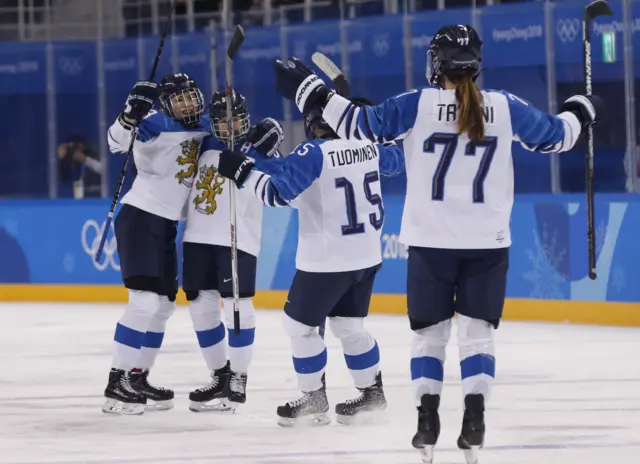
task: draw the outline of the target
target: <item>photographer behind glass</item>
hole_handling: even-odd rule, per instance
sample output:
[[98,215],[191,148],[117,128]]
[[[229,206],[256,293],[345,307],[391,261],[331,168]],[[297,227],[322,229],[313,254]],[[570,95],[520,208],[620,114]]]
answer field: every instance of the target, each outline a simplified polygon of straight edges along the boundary
[[85,197],[100,197],[101,189],[101,183],[102,167],[97,150],[94,144],[88,143],[86,139],[82,136],[77,134],[72,134],[57,148],[57,154],[59,161],[59,197],[68,197],[72,196],[76,199],[81,199]]

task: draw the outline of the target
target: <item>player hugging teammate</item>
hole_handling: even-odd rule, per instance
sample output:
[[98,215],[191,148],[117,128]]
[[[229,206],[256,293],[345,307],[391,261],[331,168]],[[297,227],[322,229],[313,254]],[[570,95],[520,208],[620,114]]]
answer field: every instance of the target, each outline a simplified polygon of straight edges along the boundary
[[[169,409],[173,407],[174,391],[149,384],[148,377],[162,343],[167,321],[174,312],[178,287],[176,241],[178,221],[185,218],[188,200],[190,224],[186,227],[190,238],[184,264],[189,291],[193,324],[209,368],[229,375],[213,377],[213,383],[220,381],[221,391],[214,389],[216,399],[227,395],[236,403],[244,402],[247,370],[251,355],[255,319],[251,298],[255,287],[256,225],[259,245],[260,214],[249,220],[249,232],[240,225],[241,249],[244,291],[242,295],[242,330],[238,337],[230,337],[231,367],[226,369],[226,355],[220,342],[224,339],[224,327],[220,323],[220,292],[226,298],[225,266],[221,257],[228,253],[230,215],[215,224],[215,231],[227,231],[226,241],[211,233],[211,239],[198,233],[204,223],[224,218],[224,213],[213,217],[217,205],[224,212],[224,199],[216,205],[216,194],[224,191],[219,184],[220,179],[209,160],[217,154],[229,129],[220,112],[221,93],[214,95],[208,116],[204,114],[204,97],[194,81],[184,74],[180,73],[165,77],[159,85],[150,81],[137,82],[127,100],[125,109],[107,133],[112,152],[127,151],[134,123],[141,122],[132,156],[138,173],[129,192],[121,200],[122,206],[115,220],[115,229],[123,281],[129,293],[129,302],[115,329],[112,365],[106,390],[103,412],[117,414],[143,414],[148,399],[152,402],[147,409]],[[275,121],[267,119],[251,130],[256,149],[247,147],[247,152],[256,158],[273,156],[282,140],[282,130]],[[243,96],[236,94],[233,130],[245,137],[250,123]],[[193,248],[202,243],[201,249],[211,261],[203,268],[203,261],[193,256]],[[191,399],[201,403],[213,389],[192,392]],[[159,98],[162,111],[153,111],[153,105]],[[193,216],[201,213],[212,218]]]
[[321,425],[330,423],[327,414],[329,407],[324,381],[327,353],[319,328],[328,317],[330,329],[342,344],[346,363],[360,396],[334,406],[338,422],[350,423],[363,414],[380,411],[386,408],[379,365],[379,350],[376,340],[364,327],[364,319],[367,315],[375,276],[381,265],[380,235],[384,219],[384,209],[380,191],[380,173],[395,174],[402,168],[402,151],[395,145],[379,145],[366,140],[341,141],[322,117],[320,109],[305,114],[305,129],[308,140],[302,143],[284,159],[278,169],[269,173],[251,161],[240,151],[223,151],[220,157],[219,173],[234,180],[239,187],[270,207],[297,207],[299,216],[299,228],[295,275],[284,309],[284,330],[291,340],[294,367],[303,396],[277,408],[278,424],[289,427],[300,422]]

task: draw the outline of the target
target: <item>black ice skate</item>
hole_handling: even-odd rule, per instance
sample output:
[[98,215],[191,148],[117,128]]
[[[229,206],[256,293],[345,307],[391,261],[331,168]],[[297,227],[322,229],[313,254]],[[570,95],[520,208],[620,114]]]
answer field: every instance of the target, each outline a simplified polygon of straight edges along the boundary
[[231,409],[227,400],[229,393],[230,366],[228,360],[226,365],[219,369],[214,370],[211,374],[211,380],[209,384],[201,388],[195,390],[190,393],[189,398],[191,402],[189,409],[194,412],[215,411],[228,411]]
[[229,394],[228,399],[231,407],[234,411],[240,404],[244,404],[246,401],[246,397],[247,373],[238,373],[231,370],[229,385]]
[[350,399],[343,403],[338,403],[335,408],[336,418],[337,422],[341,424],[348,425],[358,422],[364,417],[373,418],[375,414],[385,410],[387,406],[382,383],[381,373],[379,372],[376,377],[376,383],[368,388],[358,389],[361,393],[358,398]]
[[326,389],[323,376],[323,387],[318,390],[311,392],[304,392],[302,397],[277,408],[278,424],[283,427],[293,427],[299,425],[307,425],[314,426],[327,425],[331,422],[327,413],[329,410],[329,406],[326,394]]
[[148,403],[149,399],[154,404],[149,404],[144,408],[148,411],[160,411],[172,409],[174,406],[174,393],[172,390],[154,386],[148,382],[149,370],[135,370],[130,373],[131,381],[131,386],[141,394],[145,396]]
[[109,376],[108,384],[104,392],[106,400],[102,408],[102,412],[110,414],[139,415],[144,413],[146,401],[146,397],[131,387],[129,373],[123,370],[111,369]]
[[428,464],[432,464],[434,457],[434,448],[437,442],[440,432],[440,422],[438,410],[440,403],[440,395],[434,395],[426,394],[421,397],[421,405],[417,408],[418,412],[418,420],[417,431],[412,440],[412,446],[420,451],[423,463]]
[[459,449],[463,450],[467,464],[478,464],[479,449],[483,447],[485,434],[484,413],[484,397],[480,394],[470,394],[465,397],[465,410],[463,420],[461,433],[458,439],[457,444]]

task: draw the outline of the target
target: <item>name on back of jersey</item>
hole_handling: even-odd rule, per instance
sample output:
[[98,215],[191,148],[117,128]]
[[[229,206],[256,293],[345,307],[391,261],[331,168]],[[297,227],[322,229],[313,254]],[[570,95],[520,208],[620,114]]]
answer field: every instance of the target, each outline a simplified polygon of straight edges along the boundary
[[369,144],[356,148],[349,148],[341,150],[330,150],[327,154],[330,158],[329,168],[333,169],[369,161],[374,160],[378,158],[378,152],[374,145]]
[[[458,104],[436,104],[436,112],[437,118],[440,122],[453,123],[457,121]],[[493,106],[483,106],[483,110],[484,118],[486,124],[494,124],[494,119],[495,112]]]

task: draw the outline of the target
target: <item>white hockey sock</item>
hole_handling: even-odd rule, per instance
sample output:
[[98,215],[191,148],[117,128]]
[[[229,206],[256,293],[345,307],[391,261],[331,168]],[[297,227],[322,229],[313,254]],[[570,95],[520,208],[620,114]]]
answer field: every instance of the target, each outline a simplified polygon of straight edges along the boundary
[[167,322],[175,310],[175,302],[171,302],[166,296],[160,296],[158,309],[151,319],[144,338],[138,359],[135,364],[135,367],[142,370],[148,370],[152,368],[154,364],[163,341]]
[[234,330],[234,323],[233,298],[224,298],[224,307],[226,318],[226,323],[228,332],[229,354],[230,367],[233,372],[242,373],[247,372],[253,356],[253,348],[255,336],[255,329],[256,317],[255,310],[251,298],[240,298],[239,302],[240,322],[240,333],[236,334]]
[[211,371],[224,367],[227,361],[227,352],[225,338],[225,327],[221,320],[220,293],[215,290],[204,290],[199,292],[198,297],[194,300],[190,302],[189,308],[193,326],[204,358],[208,368]]
[[379,371],[379,363],[380,359],[378,346],[376,341],[370,333],[366,331],[363,325],[363,318],[356,318],[334,317],[328,319],[332,333],[341,341],[343,348],[344,355],[347,366],[352,376],[356,388],[366,388],[371,386],[375,383],[377,375]]
[[322,387],[322,376],[325,370],[327,362],[327,351],[323,340],[318,333],[318,328],[308,326],[297,321],[285,314],[283,320],[284,329],[291,339],[291,344],[294,368],[297,375],[300,390],[304,392],[310,392],[318,390]]
[[416,405],[420,405],[420,399],[424,394],[436,395],[440,395],[443,387],[444,371],[444,364],[446,357],[446,347],[449,340],[451,329],[451,321],[450,319],[428,327],[414,331],[414,336],[412,344],[411,373],[412,382],[414,389]]
[[135,290],[129,290],[129,301],[126,307],[123,315],[117,324],[114,336],[114,349],[112,363],[112,368],[119,369],[130,370],[135,367],[145,335],[153,315],[160,306],[160,296],[151,292]]
[[474,394],[482,394],[487,402],[491,393],[492,386],[495,376],[495,351],[493,334],[494,328],[492,324],[483,320],[470,318],[466,316],[457,314],[458,336],[463,395]]

